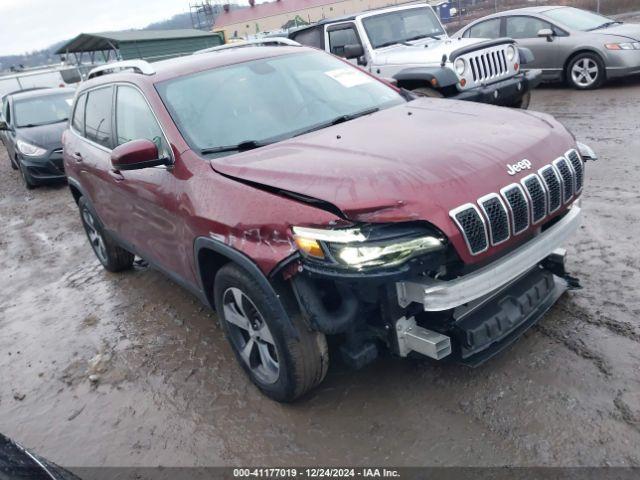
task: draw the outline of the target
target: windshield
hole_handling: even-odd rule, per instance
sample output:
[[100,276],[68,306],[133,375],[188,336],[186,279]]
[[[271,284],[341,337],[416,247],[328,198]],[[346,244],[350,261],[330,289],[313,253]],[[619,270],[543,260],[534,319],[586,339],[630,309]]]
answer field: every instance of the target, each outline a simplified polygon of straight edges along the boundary
[[397,91],[352,66],[325,53],[308,52],[266,58],[192,74],[158,84],[157,89],[178,128],[193,149],[206,154],[218,154],[252,148],[288,138],[363,114],[399,104],[405,101]]
[[621,23],[598,14],[572,7],[563,7],[543,12],[546,16],[572,29],[584,31],[593,30],[598,28],[607,26],[613,23]]
[[71,105],[73,101],[73,92],[66,92],[18,100],[14,100],[14,119],[16,127],[36,126],[60,122],[68,119]]
[[373,48],[377,48],[424,38],[435,37],[446,35],[440,23],[433,10],[428,7],[422,7],[390,12],[373,16],[363,19],[363,24]]

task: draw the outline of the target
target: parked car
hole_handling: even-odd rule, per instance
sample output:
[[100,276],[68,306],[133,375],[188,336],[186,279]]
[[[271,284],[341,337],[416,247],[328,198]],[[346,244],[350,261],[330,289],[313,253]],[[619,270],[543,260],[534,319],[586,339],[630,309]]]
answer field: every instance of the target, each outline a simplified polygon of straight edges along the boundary
[[77,476],[40,456],[26,449],[21,445],[0,433],[0,478],[10,480],[24,479],[37,480],[80,480]]
[[640,73],[640,24],[628,24],[588,11],[566,6],[545,6],[524,8],[502,12],[479,19],[457,32],[456,37],[479,39],[484,38],[491,39],[506,36],[513,38],[522,46],[531,50],[534,58],[525,68],[542,69],[544,81],[565,81],[571,86],[578,89],[595,89],[602,85],[606,80]]
[[423,4],[415,4],[374,10],[339,18],[324,20],[316,24],[293,31],[289,34],[290,38],[302,44],[319,48],[359,65],[371,73],[387,79],[393,79],[399,86],[422,96],[454,98],[514,107],[527,108],[530,100],[530,92],[540,81],[540,72],[532,69],[525,73],[520,70],[521,65],[531,60],[531,52],[516,48],[514,41],[506,38],[484,41],[472,39],[450,39],[431,6]]
[[75,90],[71,88],[58,88],[56,89],[35,89],[30,91],[14,93],[5,97],[2,104],[3,118],[0,122],[0,131],[12,168],[19,170],[25,183],[26,188],[31,189],[38,185],[65,179],[62,158],[62,133],[65,129]]
[[105,269],[115,272],[130,268],[137,254],[216,309],[221,325],[242,367],[265,394],[281,402],[294,399],[323,381],[329,361],[326,336],[335,336],[340,356],[356,368],[373,361],[383,346],[402,357],[413,354],[477,365],[502,350],[542,316],[573,281],[564,271],[564,252],[558,249],[579,226],[585,161],[595,155],[551,116],[466,102],[412,97],[334,56],[302,46],[244,47],[136,66],[88,80],[78,89],[70,128],[63,135],[65,170],[91,246]]
[[23,71],[0,75],[0,97],[12,91],[25,90],[36,88],[52,88],[73,86],[82,80],[87,75],[88,67],[84,65],[75,66],[62,65],[41,67],[23,70]]

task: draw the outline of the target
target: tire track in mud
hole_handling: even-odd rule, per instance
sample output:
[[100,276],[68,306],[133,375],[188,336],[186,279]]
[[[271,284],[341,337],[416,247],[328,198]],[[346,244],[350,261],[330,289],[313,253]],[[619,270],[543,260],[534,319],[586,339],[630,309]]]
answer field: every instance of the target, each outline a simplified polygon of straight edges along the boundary
[[628,322],[614,320],[613,318],[598,313],[598,318],[594,318],[588,313],[583,310],[578,306],[574,305],[576,308],[581,310],[584,316],[579,316],[575,313],[561,306],[557,307],[564,313],[565,313],[573,319],[582,322],[599,327],[605,328],[611,332],[620,336],[634,341],[640,343],[640,335],[632,324]]
[[608,362],[601,356],[592,350],[588,348],[586,344],[581,340],[572,336],[560,332],[552,329],[541,324],[537,324],[534,328],[535,330],[552,339],[564,345],[570,350],[580,357],[593,363],[600,372],[607,377],[611,377],[613,372],[612,368]]

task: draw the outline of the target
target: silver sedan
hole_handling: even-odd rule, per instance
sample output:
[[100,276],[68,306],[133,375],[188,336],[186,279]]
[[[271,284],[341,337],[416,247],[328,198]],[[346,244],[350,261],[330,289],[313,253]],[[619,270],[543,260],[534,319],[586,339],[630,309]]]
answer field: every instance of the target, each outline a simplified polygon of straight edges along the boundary
[[623,23],[592,12],[572,7],[560,6],[545,6],[516,9],[487,16],[473,22],[456,33],[453,37],[478,38],[512,37],[521,45],[530,49],[535,57],[531,63],[527,63],[526,68],[542,68],[544,81],[565,81],[570,85],[578,89],[595,89],[608,79],[640,73],[640,25]]

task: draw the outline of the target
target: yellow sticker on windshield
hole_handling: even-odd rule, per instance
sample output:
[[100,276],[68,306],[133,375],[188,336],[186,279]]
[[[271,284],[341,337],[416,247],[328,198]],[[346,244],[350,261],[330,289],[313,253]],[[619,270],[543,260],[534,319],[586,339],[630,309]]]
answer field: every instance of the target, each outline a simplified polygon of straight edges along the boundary
[[345,67],[347,68],[337,69],[325,72],[325,74],[338,82],[344,87],[349,88],[373,82],[373,79],[364,73],[354,68]]

